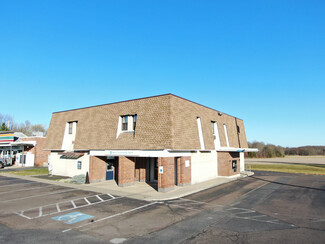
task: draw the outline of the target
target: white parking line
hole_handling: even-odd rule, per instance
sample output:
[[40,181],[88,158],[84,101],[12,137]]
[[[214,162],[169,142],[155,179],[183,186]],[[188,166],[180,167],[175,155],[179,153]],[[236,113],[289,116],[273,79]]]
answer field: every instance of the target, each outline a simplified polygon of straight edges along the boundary
[[[98,195],[93,195],[87,197],[75,199],[68,201],[61,202],[53,204],[50,204],[35,208],[32,208],[20,211],[15,213],[20,216],[29,219],[34,219],[46,216],[68,211],[77,209],[89,206],[94,205],[101,203],[107,202],[121,198],[124,198],[122,197],[114,197],[110,199],[96,202],[92,203],[87,199],[89,203],[80,206],[76,206],[74,202],[75,201],[88,198],[92,198]],[[42,208],[43,209],[50,206],[54,206],[55,204],[57,211],[51,213],[39,215],[35,217],[30,217],[24,214],[26,212],[33,210],[38,211],[36,210],[41,211],[40,209]],[[73,207],[68,209],[62,210],[61,209],[59,205],[61,204],[68,203],[70,202],[73,206]]]
[[45,188],[53,186],[54,185],[49,185],[47,186],[43,186],[42,188],[42,186],[31,188],[16,190],[14,191],[0,192],[0,196],[1,194],[12,193],[22,191],[34,190],[35,189]]
[[76,208],[77,207],[73,200],[70,201],[74,208]]
[[112,198],[114,199],[115,197],[110,194],[107,193],[107,195],[108,195]]
[[[86,198],[83,199],[89,204],[91,204],[89,200]],[[113,200],[115,198],[114,196]]]
[[35,195],[27,197],[13,199],[2,201],[0,201],[0,202],[4,203],[9,202],[22,200],[38,197],[51,195],[56,194],[64,193],[67,192],[76,191],[79,189],[71,189],[69,190],[54,192],[46,194]]
[[97,195],[95,196],[101,201],[105,201]]
[[[96,220],[95,221],[86,223],[75,228],[74,229],[78,229],[89,225],[92,224],[96,223],[112,218],[126,214],[132,212],[136,211],[140,209],[145,208],[152,205],[159,203],[161,202],[152,202],[136,208],[135,208],[119,213],[109,216]],[[62,232],[66,232],[71,230],[73,229],[65,229],[67,230],[63,230]],[[86,229],[82,230],[80,231],[85,231]]]
[[58,203],[56,203],[57,212],[61,212],[61,210]]

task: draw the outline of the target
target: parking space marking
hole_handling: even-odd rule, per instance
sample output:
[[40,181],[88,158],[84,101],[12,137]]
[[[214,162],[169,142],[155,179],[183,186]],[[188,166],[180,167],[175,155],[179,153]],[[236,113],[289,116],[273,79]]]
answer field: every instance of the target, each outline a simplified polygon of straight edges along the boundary
[[74,213],[69,213],[64,215],[53,217],[51,218],[58,221],[61,221],[67,224],[72,224],[85,220],[89,219],[94,217],[94,216],[86,214],[79,212],[72,212]]
[[0,196],[1,194],[12,193],[22,191],[35,190],[33,189],[45,188],[50,187],[53,185],[48,185],[46,186],[42,186],[31,188],[16,190],[14,191],[0,192]]
[[74,208],[76,208],[77,207],[73,200],[70,201]]
[[108,195],[112,198],[116,198],[110,194],[107,193],[107,195]]
[[[32,208],[20,211],[15,213],[20,216],[29,219],[34,219],[50,215],[53,215],[62,212],[70,211],[76,209],[82,208],[88,206],[95,205],[101,203],[107,202],[118,199],[124,197],[115,197],[109,194],[102,194],[100,195],[105,195],[112,196],[112,198],[106,200],[94,202],[89,201],[89,199],[97,196],[99,195],[94,195],[86,197],[75,199],[68,201],[64,201],[62,202],[45,205],[40,207]],[[65,204],[70,202],[73,207],[71,207],[63,210],[60,208],[60,204]],[[86,200],[87,204],[81,205],[82,206],[77,206],[74,201],[77,201],[82,199]],[[34,211],[32,210],[38,211],[39,215],[34,217],[28,216],[28,211]],[[52,208],[50,207],[56,208],[56,211],[48,213],[45,214],[43,210],[47,208]]]
[[[89,204],[91,204],[87,198],[85,196],[84,200]],[[114,198],[115,198],[115,197],[114,196]]]
[[[84,224],[76,227],[74,229],[79,229],[95,223],[96,223],[109,219],[126,214],[132,212],[148,207],[155,204],[161,203],[163,202],[153,202],[146,204],[139,207],[135,208],[119,213],[112,215],[90,222]],[[73,229],[65,229],[67,230],[63,230],[62,232],[66,232],[71,230]],[[84,231],[88,229],[84,229],[80,231]]]
[[38,197],[51,195],[56,194],[64,193],[67,192],[76,191],[79,189],[69,189],[71,190],[59,191],[46,194],[35,195],[27,197],[13,199],[2,201],[0,201],[0,202],[4,203],[9,202],[22,200]]
[[56,203],[57,212],[61,212],[61,210],[58,203]]
[[[250,220],[267,223],[269,223],[281,225],[288,225],[292,227],[296,226],[282,221],[280,223],[279,220],[273,217],[261,214],[253,210],[241,208],[237,208],[233,207],[235,208],[229,208],[225,210],[228,212],[230,212],[231,216],[235,218]],[[246,214],[254,214],[256,215],[248,216],[242,216]],[[262,219],[257,219],[260,218],[265,218],[264,220]],[[237,211],[238,209],[238,213],[233,211]]]
[[[227,208],[219,211],[229,213],[231,217],[243,219],[256,221],[260,222],[276,224],[281,225],[288,225],[292,227],[294,227],[294,225],[279,220],[273,217],[262,214],[260,214],[254,210],[242,208],[230,207],[232,208]],[[201,211],[201,209],[197,209],[196,207],[203,206],[201,205],[206,204],[211,206],[226,207],[222,205],[212,205],[212,204],[199,201],[182,198],[178,198],[180,199],[170,200],[165,202],[166,205],[176,206],[178,207],[196,211]],[[187,200],[189,203],[188,205],[186,202]],[[251,214],[251,216],[248,215]],[[244,216],[247,215],[249,216]]]
[[95,196],[101,201],[105,201],[97,195]]

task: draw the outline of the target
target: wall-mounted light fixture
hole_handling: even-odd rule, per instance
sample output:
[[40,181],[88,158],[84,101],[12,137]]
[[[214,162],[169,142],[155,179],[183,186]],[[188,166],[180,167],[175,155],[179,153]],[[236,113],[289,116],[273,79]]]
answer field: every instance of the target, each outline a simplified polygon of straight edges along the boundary
[[220,112],[218,112],[218,115],[220,116],[224,115]]

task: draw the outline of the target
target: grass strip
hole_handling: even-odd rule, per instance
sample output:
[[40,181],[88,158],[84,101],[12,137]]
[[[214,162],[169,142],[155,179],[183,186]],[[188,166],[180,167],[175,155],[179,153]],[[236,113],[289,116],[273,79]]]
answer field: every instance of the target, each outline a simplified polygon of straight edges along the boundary
[[48,169],[46,168],[39,168],[35,169],[30,169],[15,171],[6,172],[4,173],[8,173],[21,176],[39,175],[47,175],[48,173]]
[[273,164],[267,163],[269,164],[247,164],[246,163],[245,168],[249,170],[251,168],[252,171],[269,171],[280,172],[293,173],[308,174],[321,175],[325,175],[325,165],[317,164],[309,165],[311,164]]

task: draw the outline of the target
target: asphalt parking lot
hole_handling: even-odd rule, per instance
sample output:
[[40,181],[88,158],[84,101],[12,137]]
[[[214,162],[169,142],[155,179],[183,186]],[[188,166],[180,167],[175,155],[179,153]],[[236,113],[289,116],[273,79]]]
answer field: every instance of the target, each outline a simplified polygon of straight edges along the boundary
[[0,176],[0,243],[103,243],[245,243],[256,243],[260,242],[273,243],[322,243],[325,237],[325,176],[309,176],[293,174],[273,173],[260,172],[251,177],[246,178],[213,188],[182,198],[166,201],[147,202],[108,194],[103,194],[71,188],[19,179],[12,177]]

